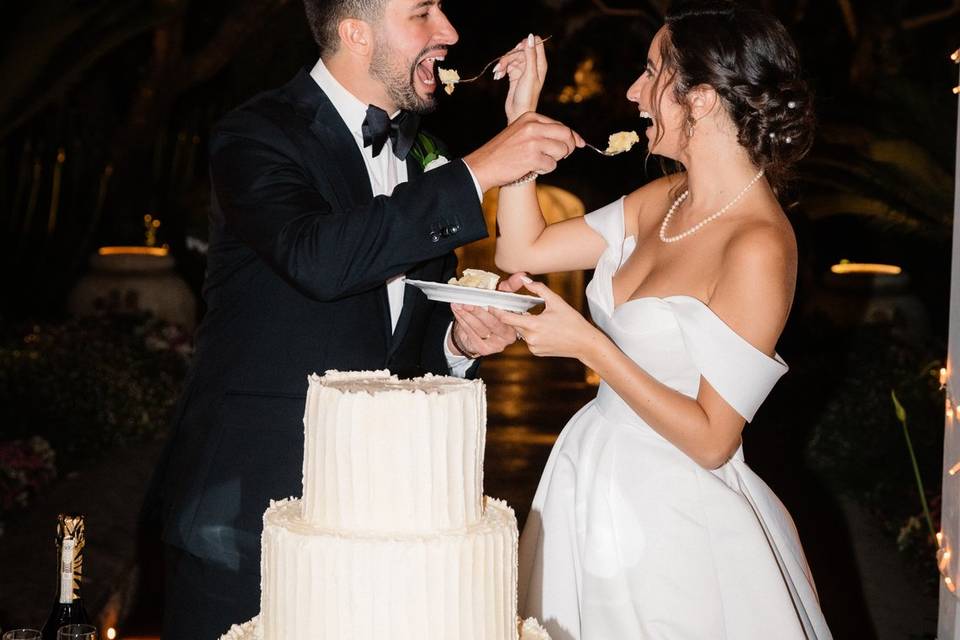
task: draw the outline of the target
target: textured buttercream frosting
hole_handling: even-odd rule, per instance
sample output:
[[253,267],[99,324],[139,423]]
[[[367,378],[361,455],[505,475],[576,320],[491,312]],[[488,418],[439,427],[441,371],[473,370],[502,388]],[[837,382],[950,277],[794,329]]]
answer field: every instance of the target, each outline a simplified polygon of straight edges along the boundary
[[402,381],[385,371],[310,375],[305,417],[304,498],[272,502],[263,517],[260,615],[247,623],[231,627],[221,640],[520,640],[550,640],[532,619],[520,624],[517,618],[517,527],[514,513],[504,502],[484,497],[482,470],[486,422],[485,390],[482,382],[434,376]]
[[288,638],[430,640],[516,640],[517,527],[514,513],[504,502],[487,498],[483,518],[464,529],[420,535],[353,533],[320,528],[302,520],[299,500],[275,502],[265,514],[263,534],[261,624],[265,639]]
[[482,514],[482,470],[485,441],[485,390],[482,381],[433,376],[402,381],[381,371],[364,375],[329,372],[324,377],[310,376],[305,416],[305,448],[303,474],[303,519],[325,529],[397,533],[431,532],[463,528],[479,521]]

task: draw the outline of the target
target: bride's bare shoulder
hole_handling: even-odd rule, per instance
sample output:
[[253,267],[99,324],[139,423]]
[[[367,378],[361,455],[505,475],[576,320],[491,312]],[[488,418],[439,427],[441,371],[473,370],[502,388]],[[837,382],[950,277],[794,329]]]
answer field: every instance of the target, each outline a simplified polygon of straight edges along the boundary
[[626,235],[639,235],[640,231],[658,223],[665,214],[674,190],[682,184],[685,179],[685,173],[668,174],[645,184],[627,195],[624,201]]
[[793,296],[797,273],[797,247],[796,238],[789,221],[781,214],[754,218],[740,224],[725,244],[721,259],[719,288],[728,290],[732,287],[740,292],[736,297],[740,299],[740,304],[749,307],[748,300],[752,299],[758,304],[766,300],[767,306],[776,307],[775,301],[779,301],[784,310],[789,309]]

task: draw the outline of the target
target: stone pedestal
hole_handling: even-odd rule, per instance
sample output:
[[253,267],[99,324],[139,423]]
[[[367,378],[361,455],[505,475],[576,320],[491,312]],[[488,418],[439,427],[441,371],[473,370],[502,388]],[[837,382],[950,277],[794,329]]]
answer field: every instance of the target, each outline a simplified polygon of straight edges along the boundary
[[122,312],[149,311],[159,318],[192,330],[196,322],[196,300],[188,285],[174,270],[175,262],[173,258],[161,250],[148,251],[141,247],[120,248],[111,246],[90,257],[88,273],[82,277],[70,294],[68,301],[68,311],[76,315],[87,315],[107,311]]

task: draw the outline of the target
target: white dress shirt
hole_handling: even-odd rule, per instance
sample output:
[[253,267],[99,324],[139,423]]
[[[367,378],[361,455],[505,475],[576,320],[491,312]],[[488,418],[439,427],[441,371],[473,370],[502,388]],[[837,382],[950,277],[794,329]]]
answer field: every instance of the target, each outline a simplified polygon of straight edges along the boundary
[[[371,147],[364,147],[362,124],[366,117],[367,105],[352,94],[332,75],[320,58],[309,74],[327,96],[354,137],[366,165],[372,190],[374,196],[390,195],[396,186],[408,180],[407,163],[397,158],[392,149],[394,143],[388,139],[380,154],[374,158]],[[395,331],[402,309],[405,290],[405,274],[400,274],[386,281],[392,327]],[[444,351],[452,374],[462,378],[474,361],[469,358],[452,354],[447,347],[447,339],[452,329],[451,323],[444,339]],[[482,191],[476,178],[468,167],[479,197],[482,201]]]

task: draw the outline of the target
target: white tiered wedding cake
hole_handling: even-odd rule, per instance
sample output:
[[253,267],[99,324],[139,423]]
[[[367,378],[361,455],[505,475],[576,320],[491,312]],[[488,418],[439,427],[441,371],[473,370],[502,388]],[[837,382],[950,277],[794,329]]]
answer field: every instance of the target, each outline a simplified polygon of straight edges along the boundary
[[504,502],[483,496],[483,463],[486,423],[485,389],[482,382],[434,376],[402,381],[384,371],[310,375],[305,416],[305,445],[302,498],[273,502],[264,515],[261,570],[261,611],[259,617],[230,629],[221,640],[382,640],[540,640],[549,638],[536,621],[528,620],[519,629],[516,609],[517,527],[514,513]]

